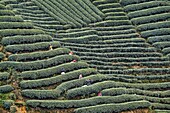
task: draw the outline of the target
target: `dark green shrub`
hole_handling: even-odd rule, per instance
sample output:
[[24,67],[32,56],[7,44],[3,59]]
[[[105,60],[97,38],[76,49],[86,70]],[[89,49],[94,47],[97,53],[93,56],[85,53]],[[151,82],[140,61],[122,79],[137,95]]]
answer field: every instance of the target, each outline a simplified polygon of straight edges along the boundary
[[145,101],[133,101],[131,102],[116,104],[111,103],[113,104],[106,104],[94,106],[79,108],[78,108],[74,110],[74,113],[82,113],[84,112],[89,113],[93,113],[91,112],[96,113],[100,113],[98,112],[107,113],[111,113],[116,112],[114,113],[119,113],[123,111],[125,111],[144,108],[149,108],[149,107],[151,104],[149,102]]
[[39,50],[39,51],[42,50],[49,50],[49,46],[52,45],[53,48],[56,48],[61,46],[59,42],[53,41],[49,42],[39,42],[31,44],[23,44],[9,45],[5,47],[5,50],[12,53],[16,53],[27,52],[31,52]]
[[59,55],[67,54],[71,51],[69,49],[65,48],[57,48],[49,51],[37,52],[29,53],[17,54],[13,54],[8,57],[8,60],[11,61],[30,61],[39,59],[39,60],[52,57]]
[[0,86],[0,93],[7,93],[12,91],[13,90],[15,89],[10,85],[2,85],[4,86]]

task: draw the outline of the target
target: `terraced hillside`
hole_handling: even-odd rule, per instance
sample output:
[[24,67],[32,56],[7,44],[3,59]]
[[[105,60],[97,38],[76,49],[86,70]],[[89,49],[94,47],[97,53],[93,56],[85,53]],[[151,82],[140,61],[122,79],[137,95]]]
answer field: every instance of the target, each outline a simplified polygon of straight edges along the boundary
[[[168,23],[169,19],[168,10],[170,5],[168,1],[140,0],[111,0],[50,0],[33,0],[29,1],[17,0],[0,0],[0,35],[1,39],[0,58],[0,76],[1,84],[0,86],[1,102],[0,106],[8,110],[1,112],[14,111],[25,113],[39,112],[80,113],[110,113],[143,112],[147,113],[152,112],[151,109],[159,113],[166,113],[170,112],[170,64],[168,52],[168,45],[169,28]],[[85,85],[89,79],[93,81],[89,85]],[[74,55],[69,55],[69,51],[73,51]],[[156,16],[163,14],[167,16]],[[145,20],[141,18],[149,17]],[[62,73],[64,68],[65,74]],[[149,11],[145,11],[146,7]],[[81,73],[83,77],[80,77]]]
[[[57,21],[63,25],[60,26],[67,26],[60,29],[56,29],[55,35],[54,32],[48,33],[55,37],[54,40],[59,41],[63,46],[71,49],[75,53],[81,57],[81,59],[85,61],[90,64],[90,66],[98,69],[100,73],[105,74],[124,74],[135,75],[140,73],[145,74],[160,74],[169,73],[169,67],[170,65],[168,51],[168,44],[169,26],[168,21],[169,17],[168,12],[170,7],[168,2],[162,1],[144,1],[136,6],[140,9],[147,7],[149,11],[143,11],[143,15],[141,12],[141,18],[149,17],[147,18],[151,18],[144,21],[136,17],[140,17],[138,9],[137,10],[133,9],[133,4],[134,6],[133,0],[128,4],[126,1],[113,0],[97,1],[94,0],[91,2],[87,0],[80,1],[74,0],[68,2],[64,1],[57,1],[53,0],[51,1],[33,0],[33,1],[14,3],[7,6],[12,6],[16,10],[27,20],[29,18],[24,17],[28,15],[32,18],[30,10],[31,6],[33,11],[37,13],[32,15],[38,16],[40,11],[44,12],[39,15],[49,15]],[[68,10],[75,13],[69,13],[71,18],[73,14],[82,15],[83,19],[87,18],[92,21],[82,20],[88,24],[84,26],[80,21],[81,26],[76,26],[77,24],[73,22],[75,26],[70,23],[64,24],[61,20],[54,17],[62,17],[64,21],[67,17],[65,13],[68,13]],[[44,25],[35,23],[34,25],[41,29],[45,29]],[[62,6],[54,10],[49,10],[53,8],[49,4],[51,3],[55,4],[52,6],[54,7],[59,5]],[[54,23],[52,25],[48,23],[46,26],[50,29],[53,29]],[[152,6],[159,9],[154,12],[152,11],[156,9],[150,9]],[[62,8],[67,12],[60,12]],[[79,8],[79,6],[83,6],[79,10],[74,8]],[[41,22],[42,17],[39,17],[39,22]],[[97,19],[93,21],[92,16]],[[86,9],[88,9],[87,12],[82,12]],[[136,18],[138,23],[134,23]],[[73,26],[76,27],[75,29],[72,29],[72,25]],[[30,20],[34,22],[34,18]],[[72,22],[69,18],[68,22]],[[66,7],[67,4],[71,7]],[[78,16],[73,16],[78,19]],[[159,42],[155,43],[156,39]],[[26,6],[22,7],[24,3]],[[82,13],[86,13],[88,16]],[[158,16],[160,15],[166,15],[164,16]],[[155,5],[151,4],[154,2]],[[157,18],[156,20],[152,18]],[[153,23],[156,21],[158,23]],[[132,5],[129,4],[132,2]],[[157,33],[159,32],[159,34],[154,34]],[[89,4],[89,6],[85,5]],[[130,6],[132,7],[130,10]],[[46,18],[46,16],[42,16]],[[148,26],[148,22],[150,23]],[[71,28],[67,27],[70,26]],[[137,3],[141,1],[136,2]]]

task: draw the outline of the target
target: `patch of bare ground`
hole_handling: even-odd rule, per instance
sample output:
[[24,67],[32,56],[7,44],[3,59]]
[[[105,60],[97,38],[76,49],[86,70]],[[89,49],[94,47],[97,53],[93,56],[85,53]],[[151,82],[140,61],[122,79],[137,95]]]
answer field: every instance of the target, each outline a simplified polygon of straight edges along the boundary
[[120,113],[154,113],[152,112],[148,109],[135,109],[137,110],[125,111]]

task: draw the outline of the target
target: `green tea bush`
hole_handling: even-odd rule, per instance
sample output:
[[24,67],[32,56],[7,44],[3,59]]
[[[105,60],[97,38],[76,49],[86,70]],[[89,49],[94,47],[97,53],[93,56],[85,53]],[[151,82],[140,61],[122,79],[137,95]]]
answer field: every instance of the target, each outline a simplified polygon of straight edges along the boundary
[[130,25],[120,25],[122,26],[117,26],[113,27],[115,26],[107,27],[98,27],[92,28],[98,31],[108,31],[112,30],[110,31],[115,30],[122,30],[135,29],[134,26]]
[[126,16],[108,16],[104,19],[107,20],[127,20],[129,18]]
[[106,17],[105,16],[104,13],[100,11],[96,6],[95,8],[95,3],[93,6],[93,3],[89,0],[85,0],[83,1],[86,5],[90,5],[89,6],[92,10],[94,12],[102,18]]
[[147,9],[159,6],[167,6],[168,5],[167,2],[161,1],[150,1],[146,2],[135,4],[125,6],[124,8],[126,12],[131,12],[144,9]]
[[170,105],[168,104],[156,103],[152,103],[152,105],[155,109],[159,109],[170,110]]
[[74,110],[74,113],[80,113],[87,112],[85,113],[90,113],[94,112],[92,113],[98,113],[100,112],[107,113],[105,112],[110,113],[114,113],[112,112],[118,113],[124,111],[132,110],[137,109],[145,108],[149,108],[149,107],[151,104],[149,102],[145,101],[134,101],[130,102],[117,104],[110,103],[112,104],[107,104],[92,106],[88,107],[78,108]]
[[130,101],[138,101],[142,99],[138,96],[134,95],[122,95],[118,96],[113,96],[115,97],[108,96],[94,97],[86,99],[76,100],[63,100],[65,101],[61,100],[27,100],[26,104],[32,107],[44,107],[50,109],[54,109],[58,108],[59,109],[72,108],[76,108],[89,106],[93,106],[99,104],[103,104],[118,103]]
[[40,34],[41,35],[32,35],[26,36],[20,35],[14,36],[4,37],[1,41],[2,44],[6,46],[7,45],[19,44],[28,43],[42,42],[43,40],[43,42],[52,41],[52,37],[48,35],[44,35]]
[[1,81],[6,80],[10,77],[10,74],[6,72],[2,72],[4,73],[0,73],[0,79]]
[[26,61],[35,60],[39,59],[39,60],[52,57],[59,55],[67,54],[71,51],[69,49],[65,48],[58,48],[48,51],[37,52],[29,53],[17,54],[13,54],[8,57],[8,60],[11,61]]
[[42,60],[30,62],[18,62],[8,61],[0,63],[0,68],[2,65],[2,68],[0,69],[5,70],[9,68],[9,67],[13,69],[21,71],[36,70],[50,67],[62,64],[68,62],[70,62],[74,60],[78,60],[76,61],[80,60],[79,57],[74,55],[75,56],[71,55],[59,55],[61,56],[56,56],[48,59],[46,60]]
[[1,10],[6,9],[5,5],[1,4],[0,3],[0,8]]
[[0,52],[0,60],[1,60],[5,57],[4,53]]
[[166,41],[162,42],[157,42],[153,44],[152,45],[159,49],[163,49],[169,47],[170,47],[170,42]]
[[67,5],[64,7],[69,8],[69,10],[73,13],[71,14],[76,15],[81,19],[87,23],[90,23],[91,21],[88,16],[84,15],[83,12],[82,12],[76,8],[79,8],[77,7],[70,2],[69,2],[66,0],[61,0],[63,1],[59,0],[62,1],[59,3]]
[[65,75],[60,75],[49,78],[40,79],[36,80],[29,80],[21,81],[20,84],[21,88],[25,89],[32,88],[30,89],[44,86],[50,86],[48,85],[56,84],[61,82],[70,80],[74,79],[78,79],[79,75],[82,74],[84,78],[85,77],[88,76],[92,74],[96,74],[97,73],[95,69],[91,68],[86,68],[88,69],[81,69],[66,73]]
[[23,18],[20,16],[0,16],[0,22],[23,22]]
[[129,1],[125,0],[121,0],[120,3],[124,6],[133,4],[137,4],[151,1],[155,1],[153,0],[127,0]]
[[170,47],[166,48],[165,47],[162,51],[164,55],[169,54],[170,52]]
[[112,7],[116,8],[120,7],[120,4],[118,3],[109,3],[107,4],[103,4],[96,6],[101,10],[110,8],[114,8]]
[[170,25],[170,21],[164,21],[162,22],[152,23],[148,24],[144,24],[137,26],[137,30],[141,32],[149,30],[157,29],[164,28],[168,28]]
[[10,10],[0,10],[0,16],[14,16],[14,12]]
[[169,13],[161,13],[163,14],[159,14],[147,16],[135,18],[131,19],[132,23],[136,25],[144,24],[148,23],[152,23],[160,21],[164,21],[170,18],[170,17]]
[[170,93],[169,95],[170,91],[150,91],[137,89],[131,88],[123,88],[119,87],[121,88],[113,88],[102,90],[102,95],[105,96],[113,96],[125,94],[134,94],[141,95],[142,98],[142,96],[155,97],[163,97],[161,98],[169,97]]
[[28,98],[41,99],[55,99],[59,97],[60,96],[57,91],[53,90],[22,90],[21,94],[23,94],[21,95]]
[[142,57],[160,57],[163,55],[161,53],[157,53],[153,52],[142,54],[144,53],[138,52],[130,52],[132,53],[127,52],[121,53],[123,52],[114,52],[105,54],[101,53],[97,53],[85,52],[78,52],[74,51],[74,53],[78,54],[76,55],[89,56],[93,56],[97,57],[95,56],[102,57],[107,57],[105,58],[110,57],[108,58],[115,57],[131,57],[135,58]]
[[20,35],[31,35],[42,34],[46,33],[44,31],[36,29],[3,29],[5,30],[0,30],[0,36],[3,37],[9,36]]
[[110,16],[125,16],[127,14],[123,12],[109,12],[104,14],[107,16],[105,17]]
[[123,10],[123,8],[110,8],[106,9],[103,9],[102,11],[103,13],[116,12],[122,12]]
[[62,64],[58,66],[48,68],[39,70],[29,71],[22,72],[22,73],[17,76],[19,76],[26,79],[35,79],[47,77],[54,76],[52,75],[61,73],[62,68],[63,68],[67,71],[66,72],[72,71],[78,69],[87,68],[88,66],[88,64],[83,62],[78,62],[74,63],[70,63]]
[[33,24],[29,22],[0,22],[0,29],[16,29],[14,28],[22,29],[26,28],[24,29],[28,28],[29,29],[33,27]]
[[97,33],[98,35],[102,36],[115,35],[119,35],[126,34],[135,33],[135,30],[133,29],[128,29],[130,30],[126,30],[116,31],[101,31]]
[[99,82],[89,86],[85,87],[73,88],[75,89],[68,90],[67,95],[68,98],[73,98],[79,96],[88,95],[94,93],[96,93],[104,89],[120,87],[134,88],[138,89],[147,90],[156,89],[154,90],[159,89],[168,89],[168,87],[170,87],[170,85],[167,84],[169,83],[164,82],[166,83],[149,83],[137,84],[125,83],[110,81],[102,81],[104,82]]
[[0,86],[0,93],[8,93],[14,90],[14,88],[10,85],[2,85],[4,86]]
[[[33,0],[33,1],[36,5],[42,9],[47,11],[50,12],[52,13],[50,13],[48,14],[53,17],[57,20],[59,20],[62,24],[66,24],[66,21],[61,18],[62,17],[57,16],[53,13],[51,11],[50,9],[46,9],[49,7],[44,6],[47,4],[42,4],[44,3],[40,0]],[[52,10],[54,10],[53,8]]]
[[14,103],[14,101],[12,100],[3,100],[3,107],[6,109],[10,109],[10,108]]
[[130,21],[126,20],[106,20],[108,21],[97,22],[93,24],[90,24],[90,26],[100,27],[104,27],[115,26],[126,25],[130,25],[131,24]]
[[[85,9],[81,7],[83,6],[79,5],[83,3],[78,4],[80,3],[76,3],[78,2],[75,0],[71,0],[69,1],[71,5],[72,4],[76,9],[77,10],[81,11],[80,12],[80,16],[83,15],[87,17],[89,20],[90,18],[90,22],[94,22],[97,21],[96,18],[91,15],[90,14],[88,11],[90,9]],[[87,7],[87,6],[85,3],[86,7]],[[91,13],[92,13],[92,12],[91,11]],[[93,15],[94,15],[94,14],[93,13]]]
[[146,40],[150,43],[163,42],[161,43],[168,41],[166,42],[170,41],[170,37],[169,39],[170,35],[163,35],[161,36],[156,36],[150,37]]
[[39,42],[31,44],[23,44],[9,45],[5,47],[5,50],[12,53],[16,53],[27,52],[31,52],[39,50],[39,51],[42,50],[49,50],[49,46],[52,45],[53,48],[56,48],[61,46],[59,42],[53,41],[55,42],[50,41],[52,42]]
[[78,37],[86,35],[92,35],[97,34],[97,31],[95,30],[86,30],[84,31],[75,32],[67,33],[59,33],[57,36],[57,38],[69,38]]
[[118,3],[120,1],[116,0],[104,0],[106,1],[100,0],[94,0],[93,3],[93,4],[97,6],[103,4],[114,3]]
[[160,28],[162,29],[158,29],[146,31],[141,32],[141,36],[145,38],[152,36],[158,36],[165,35],[169,35],[170,33],[170,29],[168,28]]
[[89,41],[93,40],[98,39],[98,35],[86,35],[88,36],[83,36],[76,38],[72,37],[74,38],[63,38],[59,40],[66,42],[69,42],[76,43],[74,42],[79,43],[87,43]]
[[169,6],[159,6],[161,7],[157,7],[146,9],[141,10],[128,13],[127,16],[132,19],[132,18],[136,18],[146,16],[157,14],[168,12],[169,12],[170,8]]

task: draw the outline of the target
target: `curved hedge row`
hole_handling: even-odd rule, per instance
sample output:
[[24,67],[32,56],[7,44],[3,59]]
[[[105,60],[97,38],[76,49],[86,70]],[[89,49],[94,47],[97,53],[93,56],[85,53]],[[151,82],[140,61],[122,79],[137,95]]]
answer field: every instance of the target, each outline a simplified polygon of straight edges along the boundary
[[158,57],[142,57],[132,58],[122,57],[118,58],[120,57],[115,58],[111,58],[99,57],[92,58],[88,56],[84,56],[84,58],[82,55],[81,59],[91,60],[92,63],[94,59],[95,62],[95,60],[100,61],[107,62],[105,63],[112,62],[114,63],[115,61],[115,63],[120,62],[141,62],[156,61],[166,61],[169,59],[166,57],[163,58],[162,56],[162,58]]
[[44,107],[48,109],[54,109],[59,108],[57,109],[72,108],[77,108],[82,107],[91,106],[99,104],[103,104],[116,103],[121,103],[131,101],[138,101],[142,99],[138,96],[134,95],[121,95],[119,96],[113,96],[115,97],[108,96],[94,97],[86,99],[76,100],[63,100],[65,101],[61,100],[28,100],[26,101],[27,105],[35,108],[38,107]]
[[8,61],[0,63],[0,67],[3,67],[0,69],[4,70],[7,70],[9,67],[16,70],[21,71],[35,70],[47,68],[59,65],[65,63],[70,62],[74,60],[80,61],[78,60],[80,60],[79,57],[74,55],[75,56],[71,55],[59,55],[61,56],[57,56],[46,60],[42,60],[29,62],[18,62]]
[[152,36],[158,36],[165,35],[169,35],[170,33],[170,29],[168,28],[160,28],[162,29],[158,29],[146,31],[141,32],[141,36],[145,38]]
[[1,43],[6,46],[7,45],[19,44],[23,44],[24,42],[24,44],[29,43],[41,42],[41,41],[45,42],[48,41],[52,41],[52,37],[48,35],[45,35],[41,34],[39,35],[31,35],[27,36],[19,35],[15,36],[5,37],[1,40]]
[[29,22],[0,22],[0,29],[17,29],[15,28],[19,29],[23,29],[26,28],[24,29],[29,29],[33,27],[33,24]]
[[162,51],[164,55],[169,54],[170,52],[170,47],[166,48],[165,47]]
[[53,41],[55,42],[50,41],[52,42],[41,42],[30,44],[23,44],[9,45],[5,47],[5,50],[12,53],[16,53],[20,52],[18,53],[25,52],[31,52],[39,50],[39,51],[42,50],[49,50],[49,46],[52,45],[53,48],[56,48],[61,46],[59,42]]
[[126,34],[134,33],[137,32],[133,29],[128,29],[128,30],[114,31],[101,31],[97,33],[97,34],[101,36],[105,35],[105,36],[109,35],[113,35]]
[[[113,72],[115,74],[128,74],[132,75],[130,74],[137,75],[143,75],[143,74],[147,75],[151,75],[156,74],[154,75],[165,74],[170,74],[170,72],[169,68],[165,68],[159,67],[156,68],[154,67],[150,68],[144,68],[134,69],[120,70],[111,70],[111,72]],[[107,71],[103,71],[106,72],[107,75],[109,73]]]
[[9,10],[0,10],[0,16],[14,16],[14,12]]
[[155,1],[153,0],[127,0],[129,1],[125,0],[121,0],[120,3],[125,6],[128,5],[133,4],[137,4],[151,1]]
[[120,4],[118,3],[108,3],[106,4],[101,4],[97,6],[100,10],[111,8],[114,8],[112,7],[116,8],[120,7]]
[[170,25],[170,21],[164,21],[162,22],[152,23],[148,24],[144,24],[137,26],[137,30],[141,32],[149,30],[157,29],[164,28],[168,28]]
[[166,61],[162,62],[157,61],[155,62],[135,62],[125,63],[113,64],[113,66],[143,66],[152,67],[156,67],[169,66],[170,65],[170,61]]
[[134,94],[147,96],[152,97],[166,98],[167,96],[167,98],[170,97],[170,91],[166,90],[168,91],[149,91],[137,89],[131,88],[123,88],[119,87],[121,88],[114,88],[106,89],[101,91],[103,96],[112,96],[126,94]]
[[88,36],[83,36],[75,38],[74,37],[72,38],[68,38],[56,39],[64,42],[80,43],[88,43],[88,41],[95,40],[97,40],[99,38],[98,35],[86,35]]
[[169,19],[170,17],[169,13],[161,13],[163,14],[159,14],[147,16],[136,18],[131,19],[131,20],[134,25],[137,25],[149,23],[153,23],[159,21],[163,21]]
[[115,47],[109,48],[111,47],[106,48],[108,47],[104,48],[101,48],[91,49],[83,47],[79,47],[75,46],[77,47],[71,47],[72,51],[73,50],[84,52],[90,52],[101,53],[102,52],[106,53],[110,52],[108,53],[113,52],[156,52],[156,49],[153,47],[143,48],[145,47],[127,47],[129,48],[125,47],[120,47],[122,48]]
[[131,101],[133,102],[129,102],[117,104],[112,104],[114,103],[110,104],[106,104],[93,106],[80,108],[74,110],[74,113],[82,113],[84,112],[89,113],[93,113],[91,112],[96,113],[102,112],[105,113],[103,112],[111,113],[116,112],[116,113],[129,110],[139,109],[144,108],[148,108],[150,107],[150,103],[146,101]]
[[105,89],[116,87],[122,87],[133,88],[145,90],[149,90],[154,89],[154,90],[159,89],[163,90],[164,89],[168,89],[170,86],[170,84],[168,82],[162,83],[151,83],[135,84],[125,83],[110,81],[104,81],[102,82],[96,83],[90,86],[84,87],[76,88],[69,90],[68,89],[67,96],[69,98],[73,98],[77,96],[88,95],[92,93],[97,93],[102,90]]
[[0,93],[7,93],[13,91],[15,89],[10,85],[2,85],[4,86],[0,86]]
[[159,49],[163,49],[169,47],[170,47],[170,42],[166,41],[162,42],[158,42],[151,44],[154,46]]
[[150,37],[146,40],[150,43],[161,42],[166,42],[170,41],[170,37],[169,39],[170,35],[163,35],[161,36],[156,36]]
[[92,35],[97,34],[97,31],[95,30],[84,30],[86,31],[73,32],[69,33],[71,32],[67,33],[60,33],[55,37],[60,38],[69,38],[78,37],[86,35]]
[[170,104],[165,104],[157,103],[153,103],[152,106],[156,109],[157,109],[170,110]]
[[101,53],[97,53],[85,52],[78,52],[74,51],[75,54],[83,56],[88,56],[103,57],[107,58],[118,57],[131,57],[135,58],[142,57],[160,57],[163,55],[161,53],[151,52],[146,53],[144,54],[140,52],[130,52],[132,53],[126,52],[123,53],[119,52],[114,52],[105,54]]
[[97,22],[93,24],[89,24],[90,26],[101,27],[106,27],[117,26],[126,25],[130,25],[131,24],[129,20],[106,20],[108,21]]
[[104,0],[106,1],[102,0],[93,0],[93,4],[97,6],[103,4],[112,3],[116,3],[120,1],[116,0]]
[[0,36],[3,37],[8,36],[21,35],[31,35],[42,34],[46,33],[44,31],[36,29],[3,29],[5,30],[0,30]]
[[57,91],[53,90],[22,90],[21,92],[22,96],[29,98],[40,99],[56,99],[60,96]]
[[28,71],[22,72],[22,73],[17,76],[19,76],[25,79],[35,79],[47,77],[54,76],[52,75],[61,73],[62,68],[64,68],[66,71],[67,72],[74,70],[83,68],[87,68],[88,66],[88,64],[83,62],[79,62],[75,63],[70,63],[62,64],[58,66],[44,69],[32,71]]
[[58,48],[51,50],[47,51],[37,52],[29,53],[17,54],[13,54],[8,57],[8,60],[11,61],[30,61],[39,59],[40,60],[53,57],[58,55],[62,55],[67,54],[71,51],[70,50],[66,48]]
[[4,53],[0,52],[0,60],[1,60],[5,57]]
[[18,15],[14,16],[0,16],[0,22],[23,22],[23,18],[20,16],[16,16]]
[[169,6],[161,6],[157,7],[146,9],[141,10],[128,13],[127,15],[130,19],[134,18],[143,17],[156,14],[164,13],[169,12],[170,8]]
[[5,5],[1,4],[0,3],[0,8],[1,10],[6,9]]
[[[136,42],[131,42],[123,43],[125,42],[119,43],[115,43],[114,45],[108,44],[104,44],[100,45],[96,44],[81,44],[73,43],[69,43],[65,42],[67,43],[60,43],[63,45],[68,48],[73,48],[75,46],[76,46],[75,49],[77,47],[84,48],[82,47],[87,48],[95,49],[100,48],[117,47],[149,47],[149,44],[148,43]],[[116,42],[116,39],[115,40]]]
[[121,82],[133,83],[137,81],[133,79],[130,80],[122,77],[108,76],[103,75],[99,74],[95,75],[93,75],[85,77],[80,80],[74,80],[65,82],[56,87],[55,91],[56,90],[61,93],[63,93],[63,92],[73,88],[80,87],[84,85],[86,80],[86,79],[90,79],[94,81],[92,82],[100,82],[106,80],[123,81]]
[[167,2],[161,1],[148,1],[146,2],[135,4],[125,6],[124,8],[126,12],[131,12],[139,10],[151,8],[161,6],[167,6],[168,5]]
[[44,86],[48,86],[50,85],[59,83],[70,80],[74,79],[78,79],[79,75],[82,74],[84,78],[85,77],[88,76],[92,74],[96,74],[97,73],[95,69],[91,68],[92,69],[88,68],[87,69],[83,69],[75,70],[71,72],[69,72],[64,75],[58,75],[53,77],[41,79],[35,80],[25,80],[20,82],[20,87],[24,89],[32,88],[30,89]]
[[0,79],[1,81],[6,80],[10,77],[10,74],[6,72],[2,72],[4,73],[0,73]]

